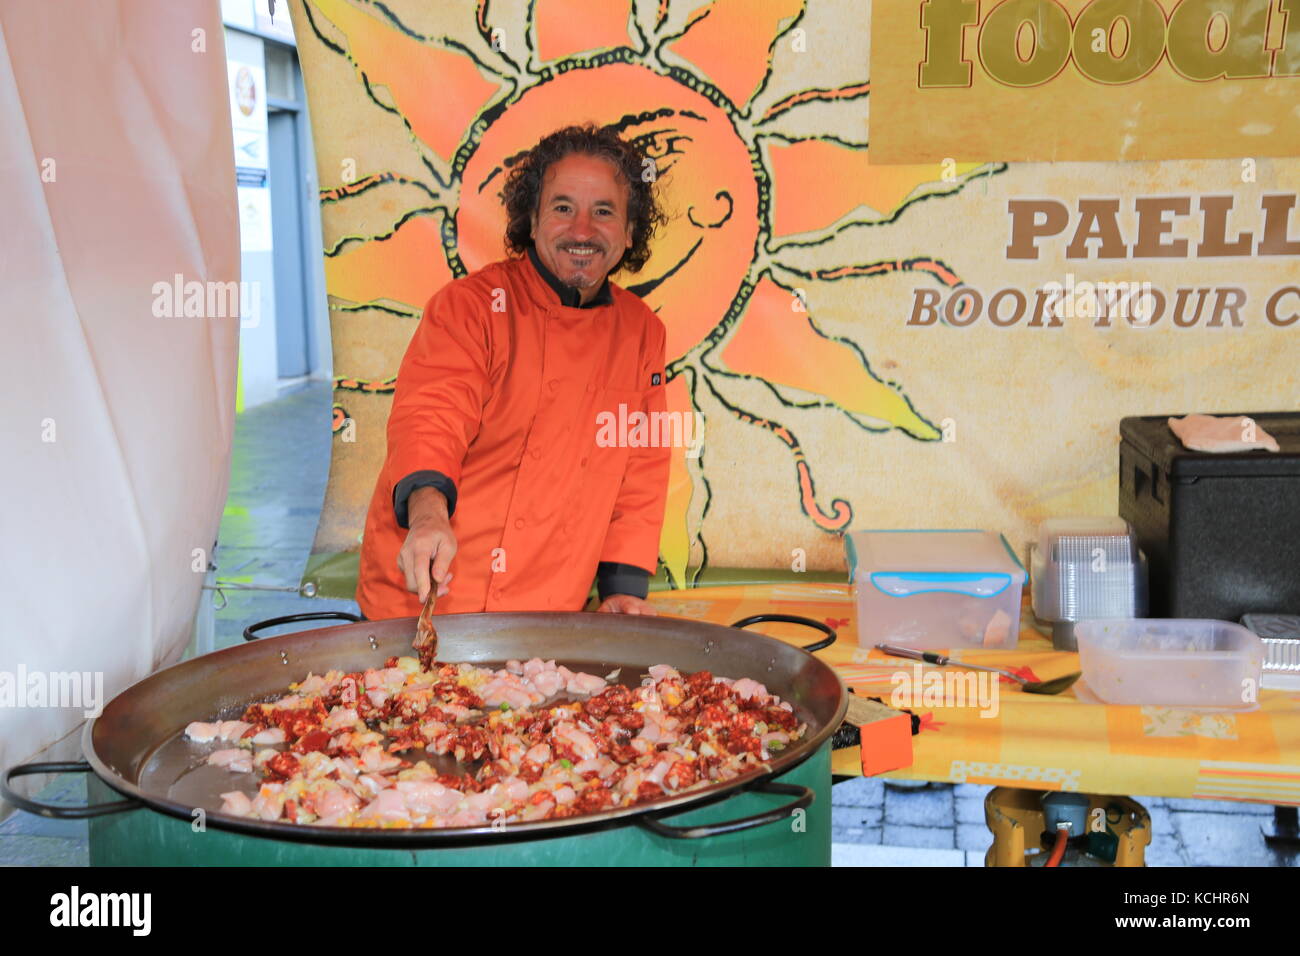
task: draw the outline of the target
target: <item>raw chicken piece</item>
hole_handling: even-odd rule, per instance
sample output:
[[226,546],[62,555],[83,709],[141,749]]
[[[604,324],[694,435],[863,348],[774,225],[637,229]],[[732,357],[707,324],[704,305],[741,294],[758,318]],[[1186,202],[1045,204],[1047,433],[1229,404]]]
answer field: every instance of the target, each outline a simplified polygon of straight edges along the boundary
[[541,671],[530,678],[531,685],[544,697],[550,697],[560,692],[565,687],[564,682],[557,671]]
[[231,741],[236,741],[242,738],[245,733],[253,727],[251,723],[235,720],[209,723],[193,722],[186,726],[185,736],[192,741],[201,743],[219,739]]
[[766,687],[762,684],[748,678],[742,678],[734,683],[731,689],[740,696],[743,701],[756,697],[761,701],[769,696]]
[[265,745],[283,743],[287,740],[285,730],[278,727],[272,727],[258,733],[252,737],[252,743],[256,745]]
[[467,809],[458,812],[446,819],[446,826],[453,827],[461,827],[480,826],[487,822],[486,812]]
[[219,736],[223,739],[229,741],[237,741],[242,739],[247,732],[252,729],[253,724],[238,720],[231,720],[218,722]]
[[333,733],[340,731],[352,729],[359,718],[357,711],[353,708],[345,708],[339,705],[331,710],[328,716],[322,724],[322,728],[328,732]]
[[245,793],[236,791],[219,794],[224,799],[220,812],[238,816],[248,816],[252,811],[252,801]]
[[389,789],[381,792],[365,808],[359,815],[364,818],[388,821],[409,821],[410,817],[403,794],[395,789]]
[[392,787],[395,783],[391,778],[379,775],[366,773],[362,775],[357,779],[373,794],[377,794]]
[[648,774],[644,777],[648,781],[662,786],[664,777],[672,766],[672,761],[666,758],[660,760]]
[[360,803],[356,796],[336,784],[323,785],[303,802],[320,818],[336,818],[357,809]]
[[233,748],[215,751],[208,756],[207,764],[224,768],[232,772],[252,772],[252,755],[246,750]]
[[1254,421],[1243,416],[1228,417],[1193,414],[1180,418],[1168,418],[1168,425],[1185,447],[1191,450],[1219,453],[1265,450],[1279,453],[1280,448],[1276,440]]
[[594,739],[575,725],[567,721],[556,725],[555,734],[570,743],[575,753],[585,761],[599,756],[599,747]]
[[396,667],[377,670],[373,668],[364,672],[364,682],[367,690],[383,689],[391,694],[401,689],[406,684],[407,674],[401,668]]
[[645,719],[645,723],[636,739],[641,739],[653,744],[671,744],[677,741],[678,735],[676,731],[679,721],[675,718],[664,715],[661,711],[647,708],[641,712]]
[[614,761],[604,757],[595,758],[581,761],[572,768],[577,774],[582,775],[594,772],[602,779],[606,779],[615,772],[618,766]]
[[375,773],[382,773],[400,767],[401,759],[385,752],[381,747],[372,745],[364,748],[360,755],[360,764],[363,769]]
[[500,805],[503,796],[495,789],[465,796],[465,802],[467,809],[478,812],[485,812]]
[[184,734],[190,741],[201,743],[205,743],[216,739],[219,734],[219,727],[217,723],[204,723],[195,721],[187,725]]
[[319,695],[328,688],[328,683],[324,677],[317,675],[309,674],[309,676],[297,686],[297,693],[304,695]]
[[523,709],[544,699],[544,695],[529,689],[520,678],[505,671],[498,671],[492,680],[482,687],[479,694],[485,704],[491,707],[498,707],[503,703],[514,709]]
[[521,819],[526,822],[541,819],[553,810],[556,804],[553,800],[546,799],[539,803],[529,803],[526,807],[521,815]]
[[527,798],[529,792],[528,783],[517,777],[511,777],[503,781],[503,786],[509,798],[514,801],[520,802]]
[[566,690],[571,694],[583,694],[590,695],[598,693],[606,687],[606,683],[604,679],[591,674],[579,673],[571,676],[566,683]]
[[618,784],[618,788],[625,793],[634,794],[645,779],[645,771],[638,769],[633,769],[626,774]]
[[433,781],[399,781],[395,786],[396,791],[402,794],[407,808],[413,813],[419,816],[427,816],[435,812],[445,813],[455,809],[462,800],[462,794]]
[[271,821],[279,819],[283,809],[285,798],[283,784],[273,783],[266,783],[261,786],[258,796],[252,801],[251,812],[263,820]]
[[676,680],[680,680],[681,676],[679,672],[674,668],[668,665],[659,664],[649,667],[648,672],[651,678],[656,682],[667,679]]
[[530,679],[542,672],[553,672],[557,669],[554,661],[544,662],[539,658],[533,658],[523,664],[522,669],[523,676]]
[[466,706],[454,703],[443,703],[438,705],[443,712],[449,716],[453,717],[458,723],[468,719],[475,712]]

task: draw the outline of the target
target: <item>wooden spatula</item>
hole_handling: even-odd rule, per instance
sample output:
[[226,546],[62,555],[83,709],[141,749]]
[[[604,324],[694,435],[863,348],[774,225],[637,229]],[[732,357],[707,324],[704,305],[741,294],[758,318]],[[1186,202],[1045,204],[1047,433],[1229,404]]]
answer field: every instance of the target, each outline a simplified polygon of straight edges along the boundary
[[426,670],[431,670],[436,660],[437,648],[437,633],[433,624],[434,607],[437,593],[437,582],[431,580],[429,592],[417,622],[416,634],[413,643],[413,648],[417,650],[421,666]]

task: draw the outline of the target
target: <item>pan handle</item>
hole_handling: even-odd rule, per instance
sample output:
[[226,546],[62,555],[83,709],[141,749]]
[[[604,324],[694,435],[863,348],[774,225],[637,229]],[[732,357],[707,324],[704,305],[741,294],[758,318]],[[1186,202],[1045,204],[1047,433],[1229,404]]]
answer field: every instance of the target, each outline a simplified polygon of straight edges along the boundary
[[818,630],[827,635],[826,638],[805,646],[801,649],[810,652],[814,652],[830,646],[837,640],[837,633],[833,628],[823,622],[801,616],[771,613],[755,615],[742,619],[729,626],[736,628],[744,628],[757,623],[768,622],[779,622],[799,624]]
[[357,615],[342,611],[319,611],[284,616],[267,620],[251,625],[243,630],[243,637],[245,641],[252,641],[257,639],[256,635],[258,631],[284,624],[306,621],[323,620],[342,620],[355,623],[363,619]]
[[86,761],[66,762],[33,763],[15,766],[7,770],[0,781],[0,793],[6,802],[25,811],[42,816],[58,819],[85,819],[144,807],[142,802],[131,798],[100,804],[81,806],[70,806],[44,803],[19,795],[10,788],[11,779],[22,776],[51,773],[84,773],[93,771]]
[[795,800],[776,808],[746,817],[718,823],[687,827],[679,827],[666,824],[654,817],[644,816],[635,819],[638,824],[661,836],[676,839],[700,839],[754,828],[787,819],[795,809],[805,809],[814,802],[815,794],[812,789],[801,785],[768,781],[751,787],[748,791],[794,796]]

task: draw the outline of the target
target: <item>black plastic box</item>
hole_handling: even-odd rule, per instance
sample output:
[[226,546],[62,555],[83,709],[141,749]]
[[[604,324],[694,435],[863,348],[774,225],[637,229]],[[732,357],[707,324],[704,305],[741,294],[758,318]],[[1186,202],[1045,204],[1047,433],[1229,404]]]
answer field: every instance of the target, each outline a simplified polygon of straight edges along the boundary
[[1207,453],[1188,451],[1168,427],[1168,416],[1122,418],[1119,463],[1119,514],[1134,527],[1138,542],[1149,560],[1151,616],[1156,617],[1202,618],[1236,621],[1245,613],[1300,613],[1300,413],[1245,413],[1278,441],[1281,452]]

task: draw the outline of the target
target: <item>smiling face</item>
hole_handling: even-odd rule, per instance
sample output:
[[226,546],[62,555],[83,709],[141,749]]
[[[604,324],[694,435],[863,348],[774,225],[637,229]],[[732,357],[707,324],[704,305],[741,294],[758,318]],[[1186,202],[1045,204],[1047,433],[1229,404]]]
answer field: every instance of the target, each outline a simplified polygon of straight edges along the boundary
[[632,243],[632,225],[628,218],[628,187],[620,181],[616,167],[602,158],[574,153],[554,162],[546,171],[537,210],[533,213],[531,234],[539,259],[564,284],[579,290],[584,304],[591,300]]

